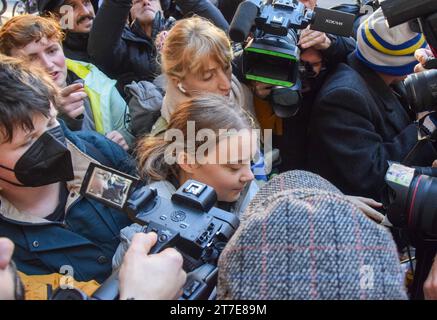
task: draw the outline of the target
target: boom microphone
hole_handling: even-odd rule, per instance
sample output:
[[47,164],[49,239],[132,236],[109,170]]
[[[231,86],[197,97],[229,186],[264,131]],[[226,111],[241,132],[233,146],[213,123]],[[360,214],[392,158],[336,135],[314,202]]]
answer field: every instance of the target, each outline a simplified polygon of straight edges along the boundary
[[236,42],[244,42],[247,38],[254,21],[258,14],[258,6],[252,2],[248,1],[243,1],[238,7],[230,25],[229,35],[231,39]]

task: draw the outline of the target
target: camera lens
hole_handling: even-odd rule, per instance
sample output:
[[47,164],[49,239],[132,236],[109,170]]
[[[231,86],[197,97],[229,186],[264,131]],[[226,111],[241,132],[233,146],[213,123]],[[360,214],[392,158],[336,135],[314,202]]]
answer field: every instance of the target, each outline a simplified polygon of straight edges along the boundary
[[437,205],[435,200],[437,193],[437,179],[426,175],[420,175],[415,178],[410,186],[409,195],[409,200],[406,209],[407,219],[409,228],[415,235],[418,232],[426,238],[430,238],[434,239],[437,238]]
[[411,106],[416,113],[433,109],[437,109],[437,70],[429,70],[411,75],[410,74],[404,82],[407,92],[407,98]]

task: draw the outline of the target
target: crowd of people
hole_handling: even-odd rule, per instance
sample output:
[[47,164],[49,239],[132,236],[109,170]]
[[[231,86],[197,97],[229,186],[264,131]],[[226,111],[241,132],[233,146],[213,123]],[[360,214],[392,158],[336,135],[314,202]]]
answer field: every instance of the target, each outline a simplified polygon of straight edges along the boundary
[[[228,39],[229,24],[240,1],[180,0],[38,0],[39,15],[21,15],[9,19],[0,30],[0,299],[49,299],[51,294],[64,281],[66,265],[75,287],[90,295],[116,270],[120,274],[120,299],[174,299],[179,297],[187,277],[181,254],[172,247],[155,254],[148,254],[158,239],[155,233],[142,234],[125,213],[83,196],[80,191],[89,163],[97,163],[136,177],[168,199],[190,178],[213,187],[217,195],[217,207],[237,215],[242,223],[220,257],[217,298],[225,299],[437,299],[437,262],[433,262],[436,249],[417,250],[416,254],[426,272],[408,288],[399,262],[406,244],[384,215],[382,201],[389,161],[402,162],[407,158],[411,166],[431,166],[437,158],[436,147],[431,140],[421,144],[420,152],[411,153],[418,143],[418,129],[432,135],[437,125],[434,113],[416,114],[407,103],[399,86],[408,75],[421,70],[429,53],[424,35],[412,31],[407,23],[389,29],[380,8],[361,22],[354,37],[342,37],[305,28],[299,32],[300,63],[303,68],[300,106],[295,113],[284,116],[295,104],[277,106],[274,85],[246,79],[244,75],[244,53]],[[370,265],[376,275],[371,289],[360,287],[362,268]],[[307,9],[315,9],[317,0],[299,0]],[[270,143],[265,132],[271,132],[272,148],[264,148]],[[267,275],[259,269],[260,259],[268,271]],[[65,14],[72,14],[66,24]]]

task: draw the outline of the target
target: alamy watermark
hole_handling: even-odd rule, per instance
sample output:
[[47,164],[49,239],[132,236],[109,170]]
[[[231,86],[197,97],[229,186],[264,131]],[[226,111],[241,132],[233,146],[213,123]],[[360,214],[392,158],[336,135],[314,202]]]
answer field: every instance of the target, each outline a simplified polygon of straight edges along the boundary
[[374,271],[373,266],[369,265],[364,265],[360,267],[360,289],[365,290],[369,290],[374,289]]

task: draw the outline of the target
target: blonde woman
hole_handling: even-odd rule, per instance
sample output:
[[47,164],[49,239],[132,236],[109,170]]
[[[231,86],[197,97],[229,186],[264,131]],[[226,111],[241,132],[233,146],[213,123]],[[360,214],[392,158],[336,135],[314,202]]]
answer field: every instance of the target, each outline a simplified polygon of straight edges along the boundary
[[233,106],[245,109],[253,115],[253,98],[250,90],[233,75],[231,63],[233,58],[230,42],[224,31],[218,28],[210,22],[200,17],[193,17],[178,21],[172,29],[167,34],[161,50],[161,67],[166,79],[165,94],[161,111],[161,116],[155,124],[152,130],[152,134],[157,134],[165,131],[172,114],[178,105],[200,94],[211,93],[221,95],[229,98]]

